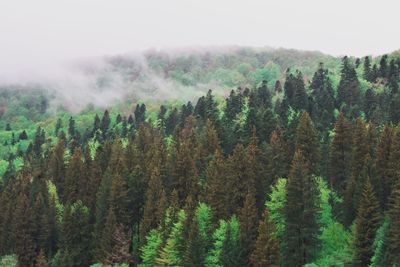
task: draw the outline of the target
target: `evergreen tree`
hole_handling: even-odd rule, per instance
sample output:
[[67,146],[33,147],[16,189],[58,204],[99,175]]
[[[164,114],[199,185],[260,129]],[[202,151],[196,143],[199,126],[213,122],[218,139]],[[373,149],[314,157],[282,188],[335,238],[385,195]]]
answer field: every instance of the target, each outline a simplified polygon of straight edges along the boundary
[[[380,190],[376,192],[382,207],[385,207],[387,202],[388,196],[390,196],[391,187],[391,183],[388,171],[389,167],[390,156],[392,151],[392,146],[394,135],[394,130],[391,126],[386,125],[380,137],[379,143],[377,147],[376,156],[376,162],[375,162],[379,179],[378,181]],[[376,183],[375,187],[376,189],[378,185]]]
[[289,146],[281,127],[277,127],[272,133],[270,139],[269,145],[267,149],[267,154],[268,160],[266,173],[267,173],[268,180],[266,183],[267,190],[271,185],[275,184],[276,180],[281,177],[286,177],[289,171],[290,165],[290,155]]
[[299,150],[307,162],[310,174],[314,175],[318,175],[320,171],[319,164],[320,158],[319,141],[318,134],[311,119],[307,113],[303,112],[300,118],[299,124],[298,124],[296,132],[296,150]]
[[276,235],[276,231],[274,223],[270,221],[269,211],[266,209],[263,216],[263,219],[259,221],[258,236],[255,244],[255,248],[251,256],[251,262],[253,266],[258,267],[264,267],[269,266],[274,267],[278,267],[280,263],[280,246],[278,237]]
[[37,222],[33,221],[34,219],[32,211],[29,205],[28,200],[25,194],[21,193],[18,198],[15,211],[14,212],[13,233],[15,242],[15,246],[14,250],[17,255],[19,265],[24,266],[34,266],[37,250],[37,245],[35,241],[34,231],[35,227],[34,226]]
[[341,107],[343,103],[350,107],[355,105],[359,102],[360,88],[359,83],[356,72],[349,59],[346,55],[342,61],[342,65],[340,82],[338,88],[338,103],[337,107]]
[[353,132],[351,166],[351,174],[347,183],[345,192],[344,197],[345,218],[344,219],[345,225],[349,226],[353,221],[356,215],[356,210],[359,204],[362,192],[363,185],[365,181],[365,176],[363,172],[366,166],[367,158],[371,158],[369,154],[369,148],[367,138],[367,131],[366,126],[364,122],[361,118],[358,118]]
[[364,187],[362,199],[359,206],[357,214],[355,232],[355,240],[354,244],[355,248],[355,255],[353,259],[353,266],[367,266],[371,263],[371,259],[373,255],[373,243],[376,232],[380,224],[381,219],[380,212],[379,202],[375,195],[371,184],[368,179]]
[[66,207],[64,217],[62,228],[62,236],[60,249],[61,253],[61,266],[88,266],[90,259],[90,254],[88,253],[90,245],[90,236],[89,213],[88,208],[80,201],[79,201]]
[[318,210],[316,201],[317,199],[316,185],[309,169],[309,163],[302,154],[301,150],[297,150],[294,157],[286,188],[286,204],[284,212],[285,216],[285,222],[284,239],[285,245],[283,255],[283,260],[284,266],[302,266],[307,263],[311,262],[315,259],[318,247],[318,239],[319,227],[317,223],[317,214]]
[[164,212],[166,208],[166,194],[164,188],[162,179],[159,167],[155,167],[152,171],[148,185],[146,196],[146,202],[144,208],[142,223],[141,233],[144,238],[151,229],[155,229],[161,221],[164,216]]
[[178,215],[178,221],[173,224],[171,231],[165,243],[164,247],[160,250],[160,256],[156,260],[157,265],[178,266],[182,266],[183,262],[183,258],[184,252],[185,242],[183,234],[184,230],[183,227],[185,222],[187,218],[186,213],[182,209]]
[[372,82],[371,67],[371,63],[369,55],[368,57],[367,55],[364,59],[364,63],[363,65],[364,69],[363,74],[363,78],[368,81]]
[[387,259],[388,266],[396,266],[400,265],[400,257],[399,259],[400,251],[400,238],[399,240],[400,232],[400,179],[398,179],[395,186],[392,191],[389,202],[388,206],[388,210],[387,214],[390,222],[387,237],[388,241],[387,250],[388,254]]
[[329,165],[330,187],[340,194],[342,194],[346,187],[346,182],[350,174],[351,147],[351,143],[352,135],[351,127],[344,114],[341,112],[335,124],[334,131],[334,135],[333,139],[331,143],[329,159]]
[[36,260],[36,262],[35,267],[47,267],[49,266],[47,260],[43,251],[44,250],[40,250],[40,252],[37,257]]
[[251,192],[248,192],[243,207],[240,211],[239,217],[240,227],[240,239],[242,251],[241,255],[243,262],[247,267],[250,263],[250,255],[254,248],[256,237],[257,239],[257,231],[258,211],[256,205],[256,200],[254,196]]

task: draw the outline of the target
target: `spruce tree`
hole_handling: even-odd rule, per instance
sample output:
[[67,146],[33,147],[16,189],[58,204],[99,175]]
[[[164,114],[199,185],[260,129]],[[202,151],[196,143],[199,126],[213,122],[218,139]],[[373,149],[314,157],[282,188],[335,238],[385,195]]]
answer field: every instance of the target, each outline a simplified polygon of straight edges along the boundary
[[266,209],[263,215],[263,219],[259,221],[258,235],[257,239],[255,243],[255,248],[251,256],[251,262],[254,267],[264,267],[268,266],[273,267],[278,267],[280,263],[280,245],[278,237],[276,235],[276,229],[274,223],[270,219],[268,210]]
[[353,266],[367,266],[371,263],[371,259],[373,255],[373,244],[376,232],[379,227],[381,219],[380,209],[379,202],[374,193],[373,188],[369,180],[367,180],[365,184],[361,201],[358,209],[355,227],[355,242],[354,240],[355,254],[353,260]]
[[384,125],[386,126],[381,134],[376,153],[376,160],[375,162],[377,170],[377,175],[379,179],[378,182],[382,190],[376,192],[379,200],[383,209],[387,203],[388,196],[390,196],[391,184],[390,180],[388,173],[390,156],[392,151],[392,146],[394,135],[394,128],[388,125]]
[[320,157],[319,139],[318,134],[311,119],[307,113],[303,112],[300,118],[299,124],[298,124],[296,132],[296,150],[300,151],[303,156],[307,162],[309,171],[311,175],[318,175],[320,172],[320,166],[319,166],[321,155]]
[[340,81],[338,88],[338,103],[337,107],[340,108],[342,104],[346,104],[348,108],[355,105],[358,103],[360,94],[360,87],[356,72],[349,59],[346,55],[342,60],[342,65]]
[[160,172],[159,167],[155,167],[152,171],[150,178],[146,195],[146,199],[143,216],[142,223],[141,233],[142,237],[146,236],[148,232],[152,229],[156,228],[161,221],[164,216],[164,212],[166,208],[166,195],[163,184],[162,178]]
[[387,236],[388,240],[387,251],[387,260],[388,266],[400,266],[400,257],[399,259],[400,251],[400,238],[399,240],[400,234],[400,179],[398,179],[395,186],[392,191],[388,205],[388,212],[387,212],[389,219],[389,227]]
[[315,259],[319,244],[318,243],[319,226],[317,222],[317,212],[318,214],[317,201],[318,196],[315,183],[309,168],[309,163],[303,155],[301,150],[297,150],[294,156],[286,187],[286,205],[284,210],[285,218],[284,240],[285,244],[283,255],[283,260],[284,266],[290,266],[299,267]]
[[282,127],[277,127],[272,133],[270,138],[269,145],[266,152],[268,160],[266,170],[267,178],[266,185],[266,189],[269,190],[270,186],[274,184],[278,178],[283,177],[287,177],[290,167],[290,155],[289,146],[287,141],[284,135]]
[[62,233],[60,250],[61,254],[61,266],[85,266],[89,264],[90,260],[89,247],[90,249],[90,235],[89,212],[88,208],[80,201],[67,206],[65,210],[61,234]]
[[256,205],[256,200],[253,194],[249,191],[246,196],[243,208],[240,211],[239,217],[240,227],[240,239],[242,251],[241,255],[242,261],[246,266],[250,264],[250,256],[254,248],[256,237],[257,239],[257,231],[258,211]]
[[361,196],[363,185],[365,181],[365,176],[363,171],[366,166],[366,161],[369,155],[369,148],[367,140],[367,131],[366,126],[364,122],[361,118],[358,118],[353,132],[351,166],[351,174],[346,185],[344,197],[344,209],[345,213],[344,222],[346,226],[351,225],[356,215],[356,210],[359,204]]
[[346,182],[350,175],[350,169],[352,134],[351,127],[344,114],[341,112],[335,124],[334,131],[334,135],[333,139],[331,143],[329,159],[329,179],[330,187],[340,194],[342,194],[346,187]]

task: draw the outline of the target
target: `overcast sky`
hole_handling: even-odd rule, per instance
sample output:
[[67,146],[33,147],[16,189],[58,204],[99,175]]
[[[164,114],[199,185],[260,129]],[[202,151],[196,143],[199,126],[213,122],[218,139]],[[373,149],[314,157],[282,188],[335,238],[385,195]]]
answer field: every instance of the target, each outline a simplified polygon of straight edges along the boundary
[[377,55],[400,48],[400,26],[399,15],[400,5],[398,0],[273,0],[248,0],[244,1],[226,0],[139,0],[117,0],[113,1],[95,0],[37,0],[33,1],[5,0],[0,2],[0,72],[31,66],[40,67],[60,59],[118,54],[150,48],[220,45],[266,46],[316,50],[335,55],[352,55],[359,56],[369,54]]

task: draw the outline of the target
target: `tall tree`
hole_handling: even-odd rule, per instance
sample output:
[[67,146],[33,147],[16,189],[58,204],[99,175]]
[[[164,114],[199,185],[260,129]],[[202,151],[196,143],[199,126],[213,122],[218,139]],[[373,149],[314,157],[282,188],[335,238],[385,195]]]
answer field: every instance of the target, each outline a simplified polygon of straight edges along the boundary
[[258,267],[263,267],[267,266],[276,267],[280,266],[280,243],[278,238],[276,235],[276,231],[274,223],[270,219],[269,213],[267,209],[266,209],[263,215],[263,219],[259,221],[258,236],[255,244],[255,248],[251,256],[251,262],[253,266]]
[[342,65],[340,82],[338,88],[338,103],[337,107],[341,107],[343,103],[350,107],[355,105],[358,103],[360,94],[360,87],[356,72],[349,58],[346,55],[342,60]]
[[318,240],[319,226],[317,222],[317,214],[318,210],[317,205],[317,191],[315,183],[309,168],[309,163],[303,155],[301,150],[297,150],[294,156],[290,173],[288,178],[286,190],[286,205],[284,210],[285,218],[284,240],[285,244],[283,255],[283,259],[284,266],[300,267],[310,262],[315,259],[318,247]]
[[363,171],[366,166],[367,159],[372,157],[369,154],[369,147],[367,139],[367,131],[366,126],[364,122],[361,118],[358,118],[353,132],[353,137],[351,165],[351,174],[347,183],[344,198],[345,217],[344,219],[345,225],[349,226],[353,221],[356,215],[356,211],[357,207],[358,207],[366,177]]
[[318,134],[310,117],[307,112],[303,112],[300,118],[299,124],[298,124],[296,132],[296,150],[299,150],[307,162],[309,171],[311,175],[319,175],[320,171],[319,161],[321,157],[320,152],[319,143],[319,139]]
[[334,131],[334,135],[333,139],[331,143],[329,159],[329,177],[330,187],[340,194],[342,194],[346,187],[346,182],[350,174],[351,148],[352,138],[352,134],[351,127],[344,114],[341,112],[335,124]]
[[368,266],[371,262],[371,258],[373,254],[373,244],[376,232],[380,224],[381,219],[380,208],[379,202],[374,193],[373,188],[369,180],[367,180],[364,187],[362,199],[359,206],[357,214],[355,232],[355,239],[354,243],[355,249],[355,255],[353,259],[353,266]]
[[256,205],[256,200],[254,196],[250,190],[246,196],[243,208],[240,211],[239,217],[240,227],[240,240],[241,244],[242,252],[241,256],[243,260],[243,264],[247,266],[250,265],[250,255],[254,248],[256,237],[257,239],[257,231],[258,211]]

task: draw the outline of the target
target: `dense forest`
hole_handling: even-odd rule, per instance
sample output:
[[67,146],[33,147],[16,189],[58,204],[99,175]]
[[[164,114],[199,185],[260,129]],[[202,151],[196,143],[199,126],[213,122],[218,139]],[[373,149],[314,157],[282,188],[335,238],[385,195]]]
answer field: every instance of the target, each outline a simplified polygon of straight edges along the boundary
[[[313,52],[279,51],[260,51],[245,49],[228,53],[190,53],[174,57],[159,52],[145,55],[150,72],[186,86],[215,82],[217,89],[206,91],[191,101],[142,99],[136,94],[107,109],[90,106],[77,113],[68,112],[68,107],[51,108],[55,93],[37,88],[24,88],[16,85],[1,88],[0,93],[0,263],[6,266],[249,266],[309,266],[400,266],[400,54],[394,53],[374,58],[336,58]],[[130,59],[115,57],[108,60],[113,72],[123,73],[126,79],[147,79],[142,68]]]

